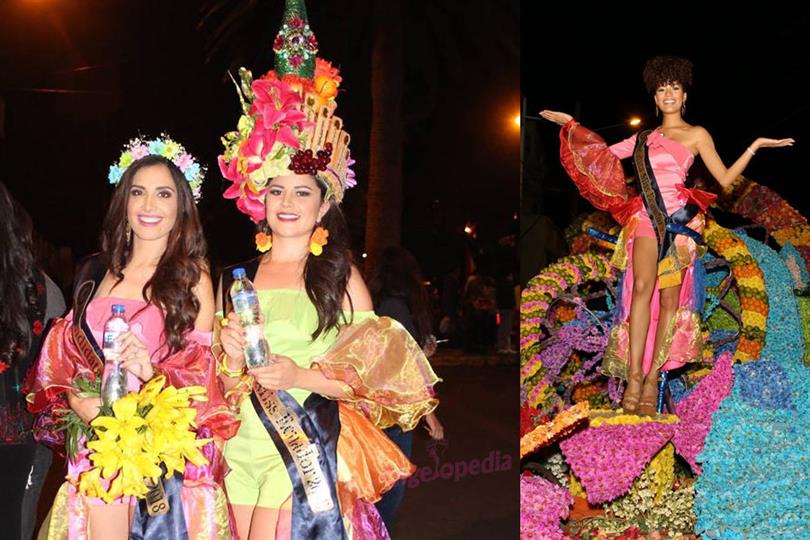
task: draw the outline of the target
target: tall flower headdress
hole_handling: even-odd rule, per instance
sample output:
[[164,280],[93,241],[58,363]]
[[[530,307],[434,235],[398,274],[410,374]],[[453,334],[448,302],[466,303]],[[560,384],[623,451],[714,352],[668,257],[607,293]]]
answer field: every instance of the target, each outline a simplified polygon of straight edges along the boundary
[[201,189],[205,174],[206,168],[198,163],[194,157],[185,150],[183,146],[175,141],[165,134],[161,134],[160,138],[150,139],[134,138],[125,146],[118,160],[110,166],[108,177],[110,184],[117,185],[127,168],[135,162],[150,155],[161,156],[173,162],[181,171],[184,175],[191,188],[195,202],[199,201],[202,195]]
[[222,194],[225,198],[236,199],[238,208],[256,223],[265,218],[264,197],[268,183],[273,177],[290,174],[312,174],[327,187],[327,198],[340,204],[346,189],[356,185],[349,148],[350,135],[343,129],[342,119],[334,115],[337,104],[335,99],[341,80],[339,70],[317,56],[317,41],[308,24],[304,0],[287,0],[282,26],[274,42],[275,68],[254,81],[250,70],[239,68],[239,82],[235,81],[243,111],[235,130],[221,137],[226,150],[218,159],[223,177],[234,183]]

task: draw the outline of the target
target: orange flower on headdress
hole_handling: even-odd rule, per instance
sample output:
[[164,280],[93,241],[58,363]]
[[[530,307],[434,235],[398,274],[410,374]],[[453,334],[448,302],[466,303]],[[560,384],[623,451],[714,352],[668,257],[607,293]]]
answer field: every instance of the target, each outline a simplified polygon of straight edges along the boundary
[[321,99],[323,103],[335,98],[338,92],[338,88],[343,79],[339,75],[339,69],[332,66],[331,62],[316,57],[316,63],[314,77],[314,90]]
[[272,245],[272,236],[267,234],[263,232],[258,232],[255,237],[256,248],[258,251],[263,253],[271,249]]

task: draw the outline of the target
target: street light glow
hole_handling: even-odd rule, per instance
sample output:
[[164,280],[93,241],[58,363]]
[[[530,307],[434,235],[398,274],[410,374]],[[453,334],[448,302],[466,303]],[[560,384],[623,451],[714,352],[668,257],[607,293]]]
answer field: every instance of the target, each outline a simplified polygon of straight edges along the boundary
[[641,124],[641,119],[637,117],[632,117],[630,120],[629,124],[632,126],[637,126]]
[[518,114],[514,117],[514,122],[517,127],[520,127],[521,125],[521,116],[522,115]]

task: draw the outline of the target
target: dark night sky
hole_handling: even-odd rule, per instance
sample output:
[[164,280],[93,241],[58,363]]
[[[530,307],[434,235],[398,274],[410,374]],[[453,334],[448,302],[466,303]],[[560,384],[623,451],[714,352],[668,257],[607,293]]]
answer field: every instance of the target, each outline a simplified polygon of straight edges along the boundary
[[[70,245],[76,257],[94,251],[111,189],[106,183],[107,170],[129,138],[139,133],[150,136],[165,130],[209,167],[200,208],[214,263],[245,258],[253,253],[250,221],[219,195],[225,187],[216,165],[220,136],[235,127],[239,109],[237,96],[225,73],[237,57],[257,75],[273,66],[270,45],[278,27],[283,3],[279,0],[257,1],[248,24],[235,34],[229,47],[206,63],[205,41],[211,26],[198,30],[202,1],[5,0],[0,2],[0,97],[5,103],[4,135],[0,138],[0,176],[32,215],[37,230],[54,245]],[[518,107],[518,0],[496,0],[476,9],[476,2],[435,2],[406,3],[403,17],[406,53],[406,138],[404,176],[406,212],[403,225],[404,243],[430,267],[431,247],[449,234],[431,234],[431,207],[436,199],[447,226],[459,230],[466,220],[478,220],[481,242],[492,241],[514,229],[513,214],[518,208],[518,137],[510,122]],[[338,111],[351,134],[360,187],[349,191],[344,206],[358,249],[362,241],[370,111],[369,74],[372,27],[369,0],[351,0],[344,2],[309,2],[309,19],[320,45],[319,55],[341,66],[343,79]]]
[[[580,6],[556,11],[553,17],[540,8],[538,2],[522,2],[521,88],[528,104],[526,114],[536,116],[541,109],[561,110],[573,115],[579,102],[579,122],[592,129],[619,123],[632,115],[644,117],[646,127],[655,127],[654,107],[640,76],[646,59],[661,53],[687,57],[695,63],[694,85],[688,99],[686,121],[706,127],[713,136],[719,155],[729,167],[757,136],[797,139],[794,148],[761,149],[743,174],[776,190],[806,216],[810,215],[807,166],[810,141],[808,134],[808,8],[792,3],[773,2],[745,7],[736,4],[732,11],[723,11],[712,3],[713,15],[708,17],[706,3],[685,2],[664,4],[640,3],[589,4],[585,13]],[[561,226],[568,224],[574,187],[559,165],[557,127],[545,121],[531,121],[528,128],[539,143],[540,163],[527,164],[536,175],[524,183],[524,197],[537,191],[538,180],[552,191],[546,191],[540,207]],[[599,131],[609,144],[630,136],[634,130],[626,126]],[[584,212],[588,205],[582,201],[578,208]]]

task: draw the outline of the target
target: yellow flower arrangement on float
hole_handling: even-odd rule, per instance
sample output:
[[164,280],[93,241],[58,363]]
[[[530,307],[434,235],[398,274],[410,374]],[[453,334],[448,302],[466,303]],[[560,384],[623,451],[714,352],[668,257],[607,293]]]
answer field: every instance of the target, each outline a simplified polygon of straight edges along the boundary
[[810,246],[810,226],[804,223],[772,231],[772,236],[780,245],[784,245],[786,243],[790,243],[797,247],[802,246]]
[[735,362],[745,363],[758,359],[765,342],[766,324],[769,308],[763,273],[744,242],[730,230],[722,227],[713,220],[708,218],[704,234],[708,246],[729,263],[733,275],[738,285],[741,309],[742,328],[738,345],[734,355]]
[[165,466],[167,479],[177,472],[184,473],[187,461],[199,466],[207,464],[207,460],[199,450],[211,439],[197,439],[194,431],[196,410],[190,406],[190,401],[205,401],[205,389],[200,386],[177,388],[168,385],[164,389],[165,375],[150,380],[139,392],[132,392],[116,401],[112,406],[111,415],[99,415],[90,424],[95,438],[87,443],[93,468],[81,474],[77,486],[80,493],[110,502],[122,496],[145,497],[149,489],[146,480],[157,482]]

